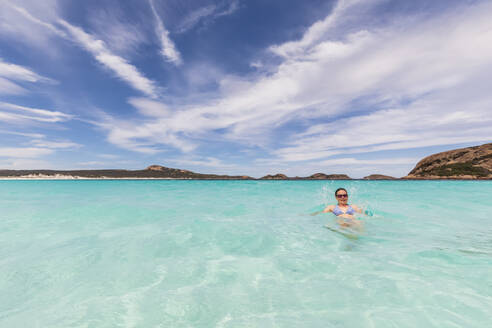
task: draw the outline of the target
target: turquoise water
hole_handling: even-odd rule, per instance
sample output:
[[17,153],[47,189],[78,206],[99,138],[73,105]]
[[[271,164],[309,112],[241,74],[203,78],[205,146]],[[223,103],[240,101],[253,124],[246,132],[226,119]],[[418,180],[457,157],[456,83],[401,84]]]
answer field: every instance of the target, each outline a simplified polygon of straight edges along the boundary
[[[492,182],[485,181],[0,181],[0,327],[387,327],[490,327],[492,303]],[[349,239],[323,227],[334,222],[333,214],[307,215],[321,205],[334,202],[333,192],[340,185],[348,189],[351,202],[371,209],[374,215],[363,219],[366,230],[355,239]]]

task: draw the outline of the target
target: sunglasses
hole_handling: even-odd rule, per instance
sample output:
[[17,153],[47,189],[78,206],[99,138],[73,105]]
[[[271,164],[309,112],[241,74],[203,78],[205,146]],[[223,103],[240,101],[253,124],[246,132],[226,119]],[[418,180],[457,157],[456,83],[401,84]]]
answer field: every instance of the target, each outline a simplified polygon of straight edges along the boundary
[[337,194],[336,197],[339,198],[348,198],[348,194]]

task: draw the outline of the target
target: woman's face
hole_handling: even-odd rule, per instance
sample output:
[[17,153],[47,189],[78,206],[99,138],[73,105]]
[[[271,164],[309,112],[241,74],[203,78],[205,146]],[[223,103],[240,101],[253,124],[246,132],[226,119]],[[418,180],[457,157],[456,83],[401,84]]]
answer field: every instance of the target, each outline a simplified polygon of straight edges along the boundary
[[335,196],[338,202],[338,203],[345,204],[348,202],[348,195],[346,191],[344,190],[339,190]]

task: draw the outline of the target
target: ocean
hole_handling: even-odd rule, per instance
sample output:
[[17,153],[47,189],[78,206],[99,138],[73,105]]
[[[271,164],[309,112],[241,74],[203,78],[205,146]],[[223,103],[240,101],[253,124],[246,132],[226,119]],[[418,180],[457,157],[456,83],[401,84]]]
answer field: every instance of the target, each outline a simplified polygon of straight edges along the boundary
[[[355,327],[492,327],[492,181],[283,181],[95,180],[91,181],[0,181],[0,327]],[[364,230],[348,237],[324,226],[337,227],[333,214],[308,215],[326,205],[335,203],[333,192],[339,187],[348,189],[349,202],[370,210],[372,216],[363,217]]]

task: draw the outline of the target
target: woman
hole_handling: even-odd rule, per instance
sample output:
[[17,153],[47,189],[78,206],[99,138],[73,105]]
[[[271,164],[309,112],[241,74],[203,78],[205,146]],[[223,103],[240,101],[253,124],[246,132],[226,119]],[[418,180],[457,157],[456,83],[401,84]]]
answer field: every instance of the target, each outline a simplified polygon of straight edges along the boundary
[[326,213],[331,212],[339,218],[337,222],[340,226],[347,227],[355,227],[359,228],[362,226],[361,222],[357,220],[354,216],[355,213],[363,213],[362,209],[355,205],[348,205],[348,192],[343,188],[338,188],[335,192],[335,196],[337,200],[338,204],[336,205],[330,205],[326,207],[323,211],[313,213],[312,215],[315,215],[319,213]]

